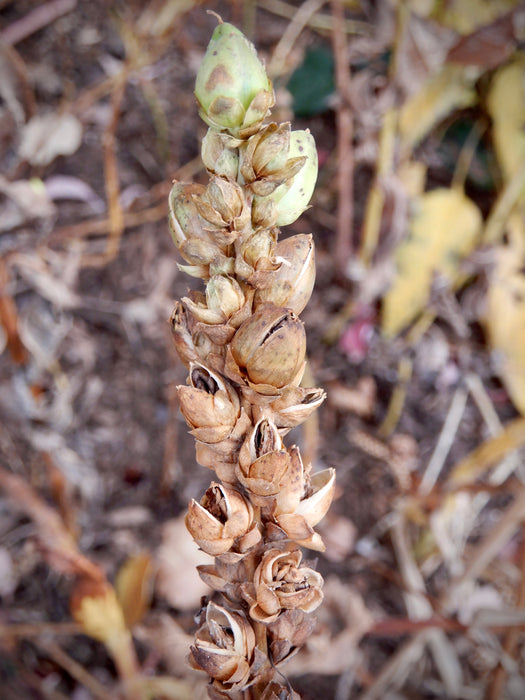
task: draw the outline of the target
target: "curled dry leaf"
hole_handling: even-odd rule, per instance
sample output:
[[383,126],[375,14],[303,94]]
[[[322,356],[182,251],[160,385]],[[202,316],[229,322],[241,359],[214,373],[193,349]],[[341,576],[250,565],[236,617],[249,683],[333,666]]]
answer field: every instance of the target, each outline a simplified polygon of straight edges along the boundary
[[481,234],[482,218],[478,208],[461,190],[440,188],[424,194],[415,203],[416,211],[411,220],[409,237],[398,246],[396,254],[396,272],[391,286],[384,297],[382,313],[382,331],[387,336],[394,336],[406,327],[424,309],[429,297],[434,274],[438,273],[453,286],[458,278],[460,261],[473,250]]
[[56,208],[46,191],[42,181],[38,179],[20,180],[9,182],[0,175],[0,191],[6,198],[0,209],[0,231],[9,231],[30,221],[41,220],[45,222],[54,218],[56,212]]
[[71,114],[63,114],[51,113],[45,115],[35,116],[25,125],[22,131],[19,152],[20,158],[35,166],[46,166],[58,156],[72,155],[80,146],[82,138],[82,126],[78,119]]

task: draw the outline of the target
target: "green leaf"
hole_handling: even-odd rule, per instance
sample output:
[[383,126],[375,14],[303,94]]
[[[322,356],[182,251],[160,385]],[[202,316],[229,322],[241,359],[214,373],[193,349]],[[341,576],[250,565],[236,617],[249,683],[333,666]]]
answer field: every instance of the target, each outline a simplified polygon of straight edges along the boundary
[[335,91],[334,66],[334,58],[330,49],[322,47],[307,49],[303,63],[295,71],[290,78],[287,87],[293,97],[293,107],[295,115],[299,117],[306,117],[321,113],[328,108],[329,99]]

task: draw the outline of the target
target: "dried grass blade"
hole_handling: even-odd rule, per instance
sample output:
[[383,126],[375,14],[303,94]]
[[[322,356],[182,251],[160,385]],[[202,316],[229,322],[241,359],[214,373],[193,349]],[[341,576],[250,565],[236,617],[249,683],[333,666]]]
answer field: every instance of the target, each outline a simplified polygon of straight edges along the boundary
[[505,457],[508,453],[525,445],[525,418],[519,418],[506,425],[502,433],[486,441],[455,465],[445,484],[446,490],[454,490],[473,483],[477,479],[485,474],[490,467]]

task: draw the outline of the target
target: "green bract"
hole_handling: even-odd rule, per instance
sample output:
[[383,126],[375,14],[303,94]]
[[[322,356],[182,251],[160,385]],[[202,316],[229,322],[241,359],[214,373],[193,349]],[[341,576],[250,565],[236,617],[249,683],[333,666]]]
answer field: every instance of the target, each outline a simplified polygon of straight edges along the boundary
[[293,223],[306,209],[313,193],[317,177],[318,165],[317,152],[314,139],[308,130],[291,131],[290,140],[289,158],[306,157],[306,161],[299,171],[289,180],[277,188],[273,193],[262,199],[270,200],[275,204],[277,216],[276,225],[281,226]]
[[197,75],[195,93],[201,108],[200,115],[208,125],[218,130],[225,130],[234,136],[246,137],[256,132],[274,102],[273,89],[262,64],[258,58],[254,47],[237,28],[227,22],[218,25],[213,34]]

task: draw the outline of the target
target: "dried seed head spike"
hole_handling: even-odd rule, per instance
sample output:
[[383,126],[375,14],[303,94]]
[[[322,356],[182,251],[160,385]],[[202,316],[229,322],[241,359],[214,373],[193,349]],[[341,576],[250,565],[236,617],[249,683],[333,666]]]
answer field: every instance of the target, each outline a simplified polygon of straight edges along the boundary
[[317,176],[317,156],[314,139],[308,131],[293,131],[289,123],[262,125],[274,101],[272,86],[253,47],[234,26],[221,22],[214,32],[197,77],[195,92],[203,119],[210,127],[202,143],[202,159],[211,177],[208,186],[175,183],[169,198],[169,217],[173,240],[186,263],[180,269],[205,281],[205,291],[191,291],[177,305],[170,320],[176,348],[189,371],[188,385],[177,387],[182,412],[196,440],[196,461],[213,471],[221,483],[213,481],[200,501],[191,500],[185,522],[196,543],[216,560],[213,565],[201,566],[198,573],[220,597],[220,604],[209,601],[204,609],[188,663],[206,672],[211,680],[207,693],[212,700],[251,698],[255,700],[300,700],[275,668],[305,642],[316,624],[311,614],[321,604],[323,579],[310,564],[302,561],[301,546],[322,552],[324,544],[314,528],[326,512],[333,497],[335,476],[332,468],[311,476],[296,446],[286,448],[282,436],[305,420],[325,398],[323,390],[298,387],[305,368],[306,336],[299,314],[310,299],[316,273],[312,235],[299,234],[278,242],[279,226],[293,222],[307,208]]

